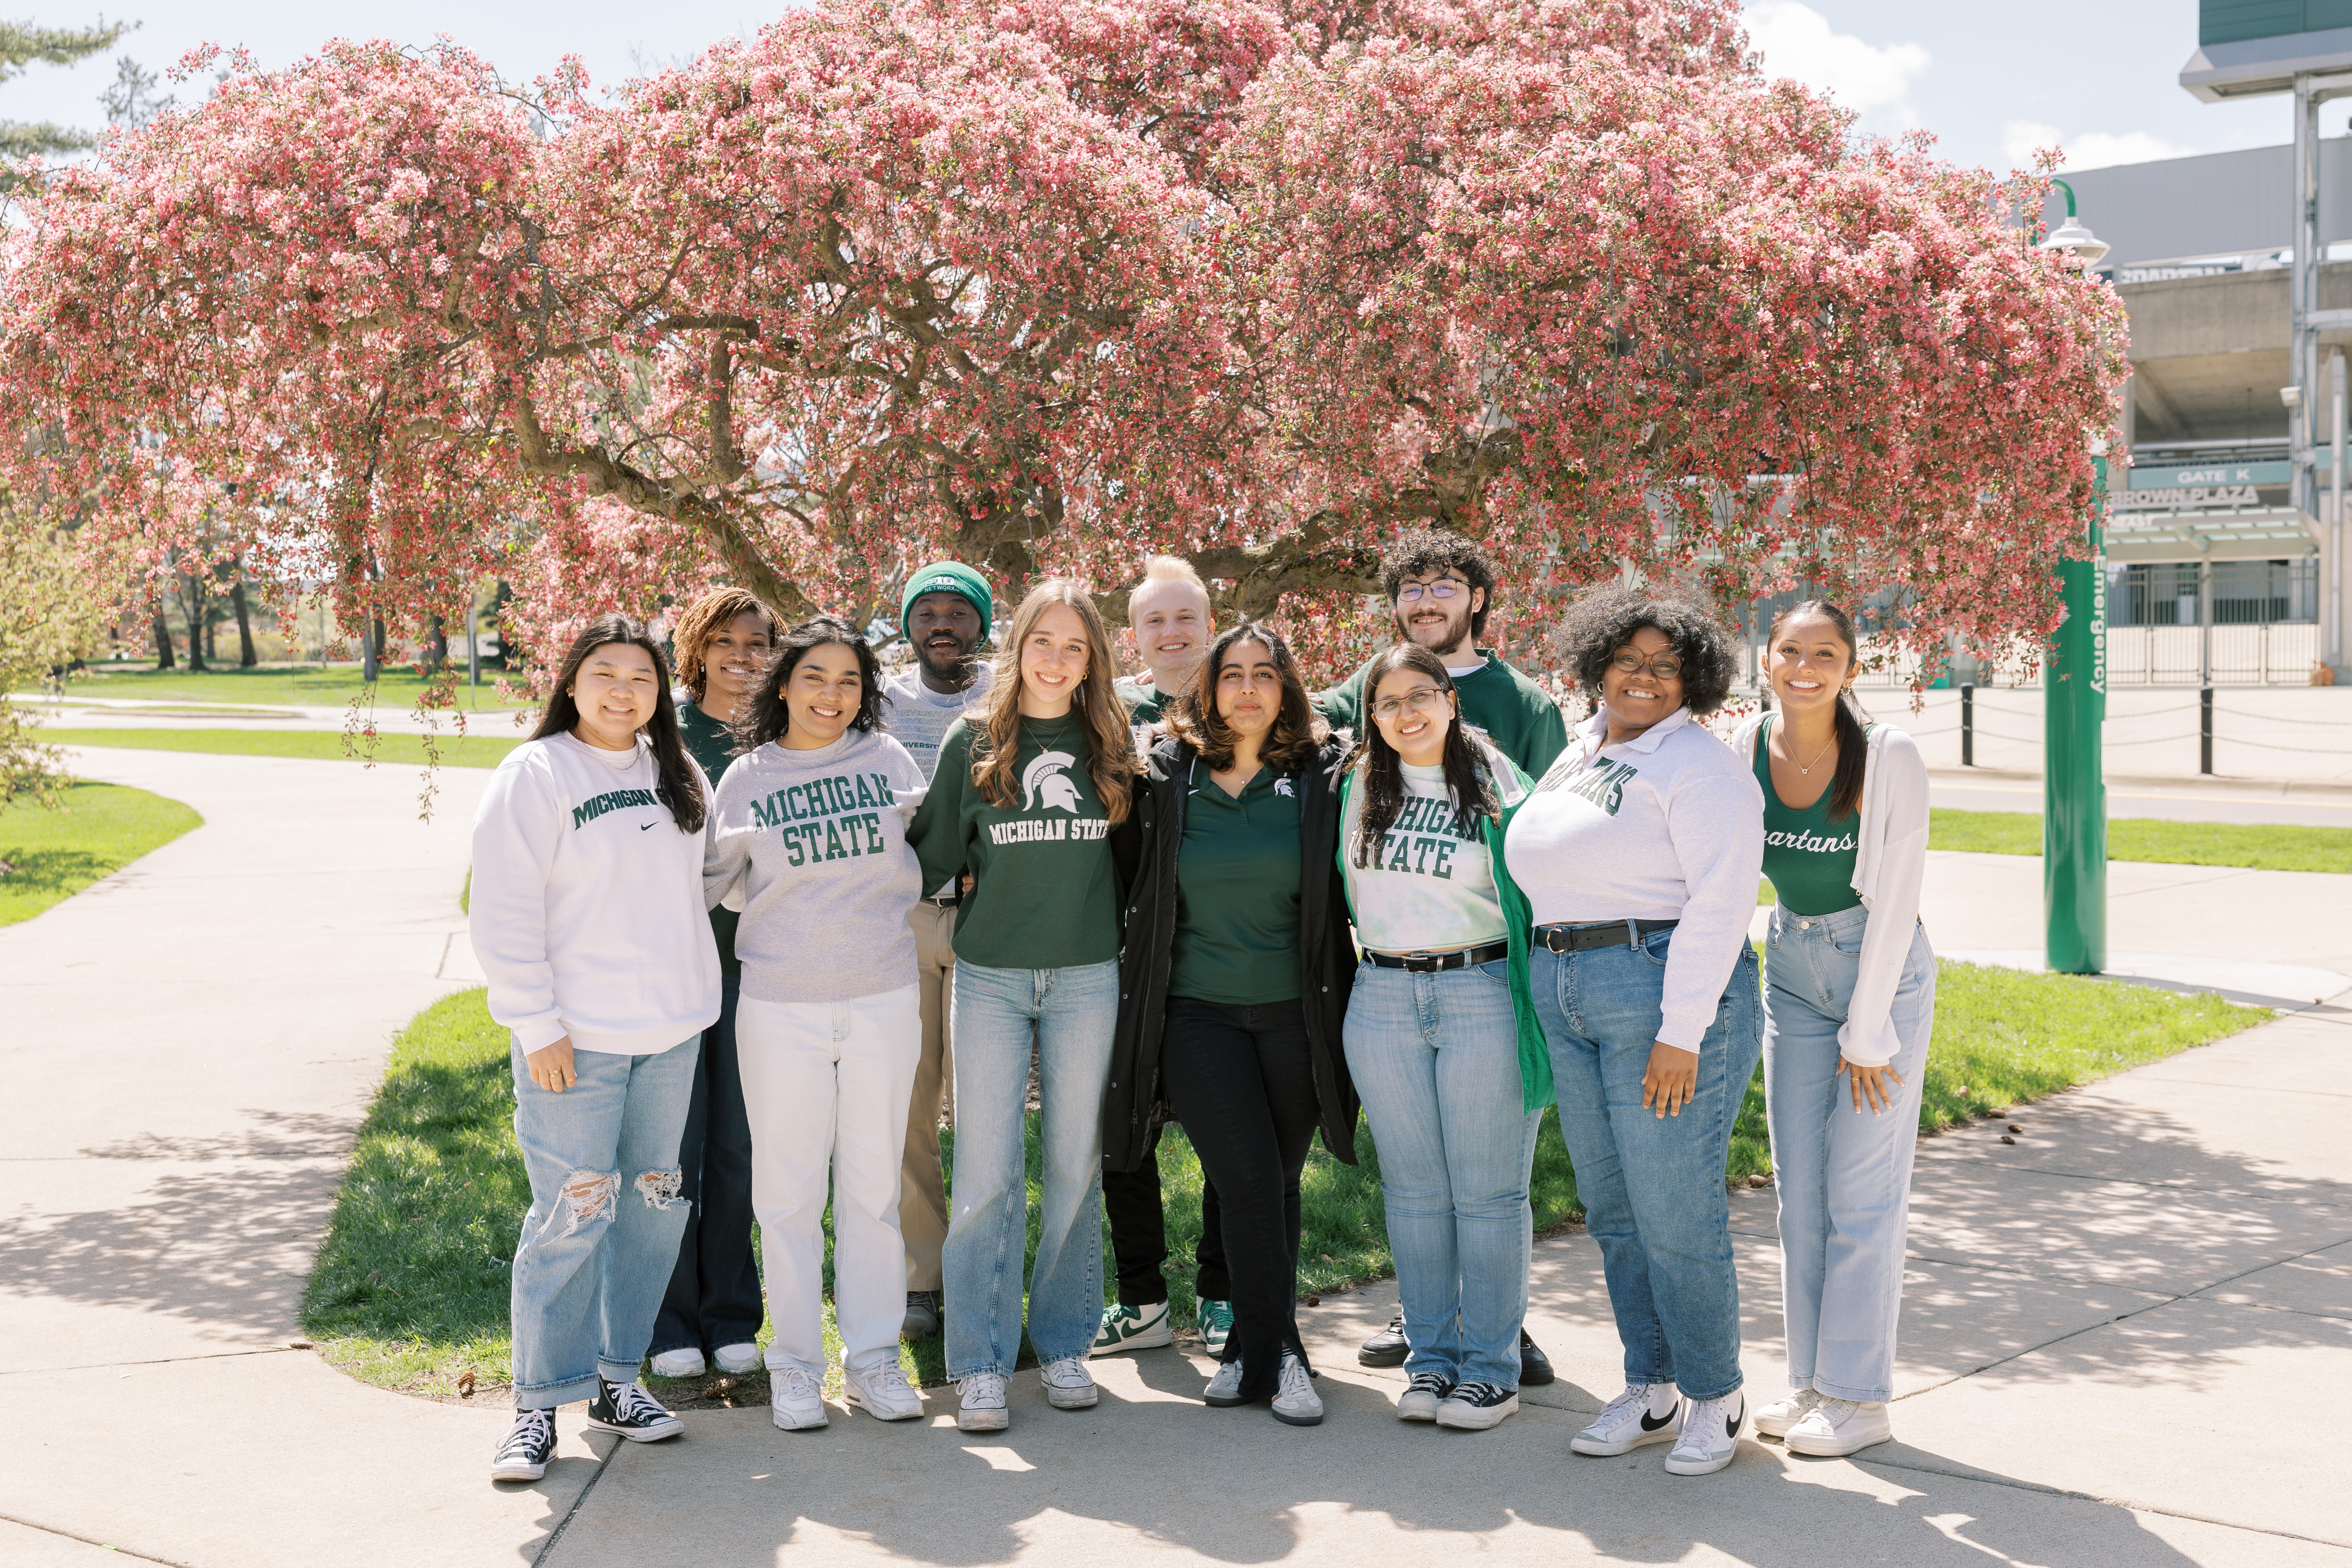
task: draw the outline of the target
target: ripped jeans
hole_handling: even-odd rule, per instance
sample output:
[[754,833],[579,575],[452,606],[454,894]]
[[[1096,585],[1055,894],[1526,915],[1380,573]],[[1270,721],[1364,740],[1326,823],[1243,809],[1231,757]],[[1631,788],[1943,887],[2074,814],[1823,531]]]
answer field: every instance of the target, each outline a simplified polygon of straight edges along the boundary
[[700,1050],[700,1033],[666,1051],[638,1056],[574,1050],[576,1082],[559,1095],[532,1081],[519,1045],[511,1047],[518,1138],[533,1194],[512,1263],[510,1310],[514,1395],[518,1408],[550,1408],[596,1395],[596,1377],[625,1384],[637,1378],[691,1205],[680,1194],[679,1151]]

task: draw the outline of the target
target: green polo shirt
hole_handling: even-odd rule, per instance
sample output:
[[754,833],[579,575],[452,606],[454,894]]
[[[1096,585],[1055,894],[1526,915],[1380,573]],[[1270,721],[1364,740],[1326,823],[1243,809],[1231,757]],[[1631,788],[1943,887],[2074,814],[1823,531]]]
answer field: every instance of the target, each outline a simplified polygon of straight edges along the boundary
[[1195,760],[1189,785],[1185,827],[1178,862],[1178,902],[1168,994],[1233,1005],[1259,1005],[1298,998],[1302,969],[1299,953],[1301,861],[1297,783],[1263,766],[1234,798],[1213,782],[1206,765]]
[[1114,682],[1113,691],[1128,710],[1131,723],[1139,727],[1160,721],[1172,699],[1155,686],[1145,687],[1137,677],[1122,677]]
[[924,888],[936,888],[960,873],[970,872],[975,883],[961,901],[952,945],[959,958],[978,966],[1011,969],[1050,969],[1105,963],[1118,958],[1120,934],[1119,889],[1108,836],[1111,826],[1088,770],[1092,752],[1084,724],[1075,714],[1055,720],[1022,719],[1013,805],[1003,808],[990,802],[972,781],[972,746],[986,730],[971,716],[958,719],[943,736],[932,784],[907,834],[920,858]]
[[[1464,721],[1486,732],[1496,746],[1531,778],[1540,778],[1568,744],[1568,732],[1561,709],[1541,687],[1486,649],[1479,649],[1486,662],[1474,672],[1454,679]],[[1333,727],[1349,729],[1360,740],[1368,734],[1364,688],[1370,659],[1347,682],[1315,696],[1314,702]]]
[[[734,759],[735,739],[730,731],[690,700],[677,704],[677,715],[684,744],[715,788]],[[717,906],[709,912],[724,976],[740,976],[741,967],[735,952],[735,939],[740,919],[740,912]]]

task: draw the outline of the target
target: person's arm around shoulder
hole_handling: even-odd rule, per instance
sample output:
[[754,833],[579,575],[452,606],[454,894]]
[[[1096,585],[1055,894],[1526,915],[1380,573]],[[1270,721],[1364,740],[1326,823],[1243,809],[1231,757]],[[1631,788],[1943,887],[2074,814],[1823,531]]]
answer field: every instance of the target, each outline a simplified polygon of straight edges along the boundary
[[1539,779],[1569,745],[1569,731],[1564,712],[1552,696],[1530,679],[1524,677],[1531,709],[1529,729],[1523,746],[1523,757],[1517,760],[1527,774]]
[[469,939],[487,981],[490,1016],[514,1034],[534,1082],[559,1094],[573,1082],[571,1042],[556,1005],[546,923],[546,892],[564,829],[564,810],[544,747],[519,752],[498,769],[478,809],[473,834],[468,918]]
[[1311,705],[1321,714],[1331,728],[1361,734],[1364,725],[1364,686],[1370,661],[1367,660],[1353,675],[1339,684],[1310,697]]
[[1854,1068],[1884,1068],[1899,1049],[1890,1015],[1917,925],[1930,826],[1928,776],[1922,753],[1906,731],[1882,726],[1871,739],[1873,766],[1856,826],[1862,844],[1874,847],[1869,888],[1858,889],[1869,911],[1854,989],[1839,1037],[1842,1060]]

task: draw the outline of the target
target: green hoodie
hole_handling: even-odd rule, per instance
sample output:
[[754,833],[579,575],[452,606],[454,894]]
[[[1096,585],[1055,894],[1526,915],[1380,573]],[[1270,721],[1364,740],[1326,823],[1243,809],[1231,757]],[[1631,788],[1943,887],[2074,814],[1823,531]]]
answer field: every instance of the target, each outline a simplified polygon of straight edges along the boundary
[[972,745],[985,742],[985,721],[960,718],[942,737],[933,784],[907,834],[920,858],[924,888],[936,888],[961,873],[970,872],[975,883],[962,900],[952,944],[959,958],[979,966],[1013,969],[1055,969],[1113,961],[1119,955],[1119,892],[1109,837],[1111,826],[1087,768],[1092,755],[1083,719],[1074,712],[1056,721],[1022,719],[1015,805],[1001,808],[985,799],[972,778]]
[[[1500,816],[1485,826],[1494,879],[1506,925],[1508,982],[1514,1002],[1524,1110],[1535,1111],[1552,1102],[1555,1093],[1549,1045],[1533,1002],[1529,960],[1532,919],[1529,901],[1510,876],[1503,847],[1509,822],[1532,794],[1532,782],[1499,748],[1473,733],[1503,802]],[[1340,782],[1338,819],[1343,825],[1336,855],[1344,885],[1350,847],[1348,829],[1351,799],[1360,773],[1360,766],[1349,768]]]

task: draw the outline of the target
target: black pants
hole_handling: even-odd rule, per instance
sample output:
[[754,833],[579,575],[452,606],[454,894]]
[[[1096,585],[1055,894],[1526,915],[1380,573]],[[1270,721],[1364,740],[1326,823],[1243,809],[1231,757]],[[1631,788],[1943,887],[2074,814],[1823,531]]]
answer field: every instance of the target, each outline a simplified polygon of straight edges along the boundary
[[739,1068],[735,1028],[740,979],[730,975],[724,980],[721,1016],[706,1032],[680,1151],[681,1194],[693,1204],[675,1268],[654,1328],[648,1354],[688,1349],[713,1352],[719,1347],[755,1342],[763,1319],[761,1284],[752,1244],[751,1139]]
[[[1157,1154],[1162,1127],[1154,1127],[1141,1163],[1132,1172],[1104,1171],[1102,1184],[1106,1215],[1110,1226],[1118,1299],[1124,1306],[1139,1307],[1166,1302],[1169,1295],[1163,1266],[1168,1257],[1164,1226],[1164,1209]],[[1221,1209],[1215,1186],[1204,1174],[1202,1197],[1202,1232],[1195,1250],[1195,1293],[1200,1300],[1229,1300],[1232,1290],[1221,1230]]]
[[1301,1227],[1299,1181],[1318,1121],[1318,1109],[1301,1006],[1297,1000],[1255,1006],[1231,1006],[1174,997],[1168,1005],[1161,1068],[1170,1100],[1198,1154],[1204,1172],[1222,1193],[1222,1229],[1232,1278],[1234,1326],[1223,1358],[1243,1361],[1242,1397],[1270,1398],[1277,1385],[1281,1351],[1286,1347],[1305,1357],[1295,1314],[1297,1263]]

